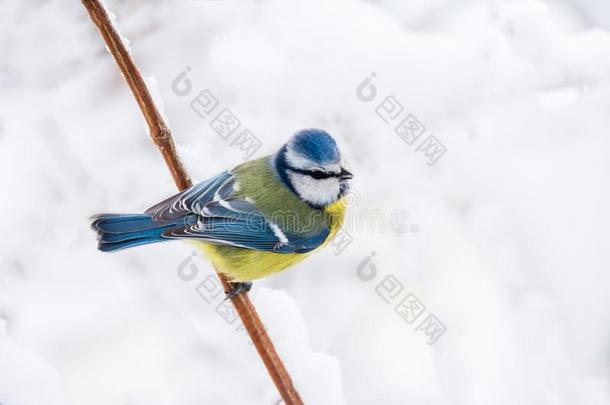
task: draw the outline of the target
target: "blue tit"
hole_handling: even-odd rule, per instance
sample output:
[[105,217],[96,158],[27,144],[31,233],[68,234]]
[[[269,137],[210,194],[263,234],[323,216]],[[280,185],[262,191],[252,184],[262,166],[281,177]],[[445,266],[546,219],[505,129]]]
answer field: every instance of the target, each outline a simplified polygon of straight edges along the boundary
[[250,286],[249,282],[281,271],[299,262],[330,241],[341,227],[345,212],[345,196],[349,189],[352,175],[344,166],[342,156],[334,139],[325,131],[318,129],[306,129],[298,132],[274,154],[246,162],[199,183],[151,207],[142,214],[102,214],[92,217],[92,227],[98,234],[99,250],[109,252],[140,245],[179,239],[192,242],[202,249],[217,270],[234,282]]

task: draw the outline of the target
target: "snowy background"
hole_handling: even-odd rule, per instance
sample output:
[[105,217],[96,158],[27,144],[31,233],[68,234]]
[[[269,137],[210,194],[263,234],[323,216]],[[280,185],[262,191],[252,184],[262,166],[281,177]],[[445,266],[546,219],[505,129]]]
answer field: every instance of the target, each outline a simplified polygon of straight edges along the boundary
[[[213,116],[199,117],[188,103],[206,88],[262,142],[256,156],[274,152],[297,128],[323,127],[337,138],[356,176],[350,211],[359,218],[381,213],[386,225],[399,211],[403,228],[354,226],[347,230],[353,241],[342,250],[331,246],[291,270],[255,284],[251,295],[306,404],[610,404],[610,262],[608,240],[610,193],[610,3],[606,0],[564,1],[279,1],[107,1],[137,62],[162,104],[188,170],[197,181],[243,161],[243,151],[211,130]],[[185,243],[166,243],[107,255],[97,251],[87,217],[98,212],[139,212],[176,191],[157,149],[150,141],[138,107],[80,2],[1,0],[0,5],[0,231],[0,401],[1,405],[114,404],[128,405],[277,404],[279,397],[253,348],[235,320],[223,318],[215,300],[206,301],[197,287],[213,272]],[[427,128],[419,141],[409,146],[393,130],[410,113]],[[425,312],[410,324],[394,311],[409,292],[425,305]],[[392,96],[405,108],[397,121],[387,124],[374,112],[386,96]],[[432,166],[418,144],[432,134],[446,147],[446,153]],[[434,344],[418,325],[431,314],[447,328]],[[375,100],[366,102],[357,97],[356,88],[374,71]],[[184,71],[192,92],[180,96],[171,85]],[[390,280],[403,288],[389,303],[380,296]]]

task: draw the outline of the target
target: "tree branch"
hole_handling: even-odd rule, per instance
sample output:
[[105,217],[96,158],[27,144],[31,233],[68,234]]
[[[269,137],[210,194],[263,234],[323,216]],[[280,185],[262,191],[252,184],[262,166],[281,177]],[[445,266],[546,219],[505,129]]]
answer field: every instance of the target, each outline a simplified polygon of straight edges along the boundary
[[[178,189],[182,191],[193,184],[190,179],[177,155],[171,132],[161,116],[148,90],[140,72],[122,41],[120,35],[112,24],[106,11],[99,0],[81,0],[84,5],[119,67],[133,94],[147,122],[152,140],[156,144],[164,158]],[[288,405],[294,405],[303,404],[281,359],[277,353],[248,295],[244,291],[232,299],[233,304],[283,400]],[[229,291],[231,287],[229,282],[224,275],[217,273],[225,290]]]

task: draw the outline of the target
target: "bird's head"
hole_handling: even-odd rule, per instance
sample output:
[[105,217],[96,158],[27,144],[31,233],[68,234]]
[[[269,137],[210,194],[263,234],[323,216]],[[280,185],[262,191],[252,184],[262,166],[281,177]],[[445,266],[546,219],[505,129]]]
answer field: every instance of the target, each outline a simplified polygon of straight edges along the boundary
[[305,202],[316,208],[322,208],[335,202],[349,191],[352,174],[345,169],[341,154],[335,141],[327,132],[319,129],[306,129],[298,132],[280,149],[276,156],[275,162],[278,173],[285,184]]

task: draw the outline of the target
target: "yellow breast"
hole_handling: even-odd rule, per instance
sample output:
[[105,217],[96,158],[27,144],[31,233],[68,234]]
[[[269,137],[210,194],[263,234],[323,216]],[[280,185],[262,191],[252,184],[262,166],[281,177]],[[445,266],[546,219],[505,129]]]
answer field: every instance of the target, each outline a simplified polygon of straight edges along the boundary
[[330,220],[330,231],[329,235],[322,245],[313,251],[302,254],[289,254],[238,248],[221,245],[216,245],[199,242],[195,242],[202,250],[218,271],[224,274],[234,281],[248,281],[265,277],[283,270],[302,261],[311,254],[332,240],[343,223],[345,211],[345,199],[341,199],[324,209]]

